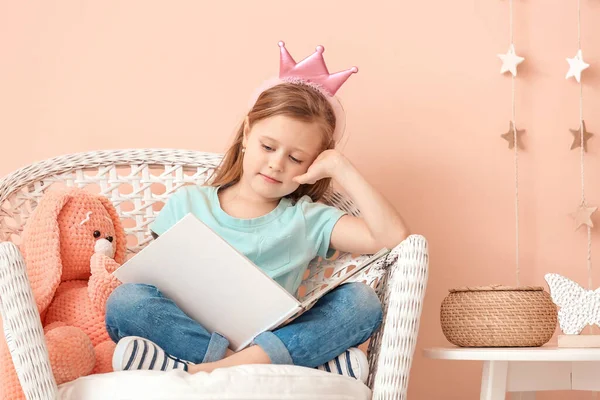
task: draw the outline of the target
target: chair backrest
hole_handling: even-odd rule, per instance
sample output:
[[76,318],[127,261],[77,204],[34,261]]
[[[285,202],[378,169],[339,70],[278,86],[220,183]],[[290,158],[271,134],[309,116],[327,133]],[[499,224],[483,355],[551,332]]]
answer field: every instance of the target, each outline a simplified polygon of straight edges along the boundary
[[[222,155],[196,151],[164,149],[143,149],[137,150],[104,151],[72,154],[39,162],[20,169],[0,180],[0,241],[11,241],[19,246],[23,228],[29,216],[46,190],[63,187],[79,187],[110,198],[123,222],[127,235],[129,256],[135,254],[152,240],[149,227],[169,196],[183,185],[204,183],[221,161]],[[366,255],[336,254],[332,260],[323,260],[318,256],[310,264],[299,292],[301,299],[326,286],[336,278],[355,267]],[[324,202],[337,207],[353,215],[360,215],[351,201],[332,189],[324,197]],[[365,282],[377,290],[384,270],[382,261],[352,279]]]

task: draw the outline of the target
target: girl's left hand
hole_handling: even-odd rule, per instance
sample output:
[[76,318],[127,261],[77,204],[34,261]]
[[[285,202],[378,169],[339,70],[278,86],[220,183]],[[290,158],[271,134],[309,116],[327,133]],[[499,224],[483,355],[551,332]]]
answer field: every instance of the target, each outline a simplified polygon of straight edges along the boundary
[[321,179],[328,178],[335,178],[344,164],[348,160],[340,153],[334,149],[330,149],[321,153],[313,162],[308,169],[306,173],[293,178],[293,181],[300,184],[313,184]]

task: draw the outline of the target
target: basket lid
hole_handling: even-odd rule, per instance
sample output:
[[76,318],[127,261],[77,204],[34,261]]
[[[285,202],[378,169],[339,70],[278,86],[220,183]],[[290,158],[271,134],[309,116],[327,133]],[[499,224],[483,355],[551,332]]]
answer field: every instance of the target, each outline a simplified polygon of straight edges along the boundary
[[468,287],[466,286],[457,288],[449,289],[450,293],[458,292],[477,291],[543,291],[545,288],[538,286],[507,286],[496,284],[493,285],[483,286]]

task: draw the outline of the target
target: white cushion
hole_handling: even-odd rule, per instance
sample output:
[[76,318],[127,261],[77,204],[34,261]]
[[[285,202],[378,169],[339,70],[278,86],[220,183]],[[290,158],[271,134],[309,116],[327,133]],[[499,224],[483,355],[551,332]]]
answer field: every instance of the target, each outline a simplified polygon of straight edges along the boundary
[[356,379],[314,369],[288,365],[245,365],[229,368],[218,369],[210,373],[189,374],[179,369],[167,372],[153,371],[125,371],[93,375],[60,385],[58,400],[126,400],[213,399],[226,399],[245,400],[271,399],[368,400],[371,396],[371,390],[365,385]]

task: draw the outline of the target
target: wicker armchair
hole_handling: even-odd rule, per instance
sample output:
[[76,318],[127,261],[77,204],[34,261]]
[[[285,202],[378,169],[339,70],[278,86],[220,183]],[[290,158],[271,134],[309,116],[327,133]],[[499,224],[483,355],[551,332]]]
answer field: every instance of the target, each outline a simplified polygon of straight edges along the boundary
[[[24,167],[0,180],[0,310],[6,338],[17,373],[27,399],[55,399],[57,388],[50,366],[42,328],[29,283],[24,263],[18,248],[23,227],[42,194],[50,187],[78,186],[104,195],[112,200],[123,221],[128,237],[128,250],[131,256],[152,240],[148,227],[169,195],[185,184],[202,184],[221,160],[221,155],[195,151],[163,149],[130,150],[87,152],[53,158]],[[419,235],[412,235],[394,249],[387,257],[353,279],[365,282],[375,288],[384,306],[384,320],[379,330],[371,339],[368,351],[371,372],[367,384],[372,389],[373,399],[405,399],[428,276],[428,251],[426,239]],[[343,254],[333,261],[314,259],[302,284],[303,296],[307,296],[356,263],[357,259],[348,254]],[[354,215],[360,214],[352,203],[337,192],[330,191],[326,196],[325,201]]]

